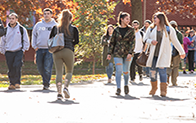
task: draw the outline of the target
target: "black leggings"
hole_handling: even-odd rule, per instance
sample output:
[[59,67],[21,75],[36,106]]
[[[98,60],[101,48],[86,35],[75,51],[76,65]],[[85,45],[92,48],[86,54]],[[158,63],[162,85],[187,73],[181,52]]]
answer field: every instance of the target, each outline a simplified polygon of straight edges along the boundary
[[188,59],[189,67],[189,71],[193,70],[194,72],[194,50],[189,50],[188,53]]

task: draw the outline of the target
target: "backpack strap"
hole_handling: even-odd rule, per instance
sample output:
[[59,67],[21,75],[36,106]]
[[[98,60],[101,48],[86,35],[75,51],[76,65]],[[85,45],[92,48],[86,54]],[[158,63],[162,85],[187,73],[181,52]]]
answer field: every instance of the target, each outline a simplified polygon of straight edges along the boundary
[[140,33],[143,39],[143,32],[141,30]]
[[24,30],[23,32],[23,28],[20,24],[19,27],[20,30],[21,36],[22,48],[21,48],[22,50],[24,46],[23,42],[24,44],[23,36]]

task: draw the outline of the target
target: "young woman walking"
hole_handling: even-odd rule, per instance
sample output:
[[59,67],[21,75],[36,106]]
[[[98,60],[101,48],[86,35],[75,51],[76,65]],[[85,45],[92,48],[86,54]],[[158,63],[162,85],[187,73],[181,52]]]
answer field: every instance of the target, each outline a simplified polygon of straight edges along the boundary
[[130,25],[129,27],[130,20],[130,16],[128,13],[124,12],[120,12],[118,18],[119,26],[115,28],[111,38],[109,46],[109,50],[107,58],[109,61],[111,58],[111,54],[112,56],[113,54],[115,63],[116,71],[115,78],[116,76],[117,90],[116,95],[120,95],[121,91],[121,75],[123,71],[125,85],[124,88],[125,95],[129,93],[128,83],[129,75],[129,70],[132,58],[135,42],[135,38],[134,27],[133,29]]
[[107,29],[107,31],[105,35],[103,35],[101,43],[103,47],[103,52],[102,61],[102,65],[106,67],[106,71],[108,78],[108,83],[111,83],[112,81],[111,76],[112,78],[113,70],[113,64],[114,60],[113,62],[113,57],[109,60],[107,60],[108,48],[112,34],[114,30],[114,27],[111,25],[109,25]]
[[50,38],[54,37],[57,33],[57,28],[59,31],[59,33],[64,33],[64,43],[65,41],[64,49],[61,50],[57,52],[53,53],[53,57],[56,70],[56,84],[58,93],[57,98],[57,99],[61,99],[63,98],[62,93],[62,84],[63,68],[63,64],[64,64],[66,71],[64,88],[63,90],[65,98],[70,98],[70,93],[69,95],[68,87],[70,83],[72,76],[74,65],[74,46],[79,43],[79,34],[78,30],[75,26],[71,25],[72,17],[73,16],[71,12],[67,9],[66,9],[62,11],[58,19],[58,26],[54,26],[51,32],[50,37]]
[[[195,73],[194,72],[194,45],[188,45],[188,58],[189,70],[189,74]],[[189,33],[188,37],[190,41],[190,42],[194,42],[193,39],[193,38],[195,34],[195,33],[192,29]]]
[[147,30],[147,32],[144,39],[149,46],[150,44],[150,53],[147,62],[147,66],[150,67],[150,72],[151,84],[152,88],[149,94],[153,96],[156,92],[157,88],[157,74],[159,71],[160,79],[160,84],[161,96],[165,97],[167,93],[167,72],[166,74],[167,67],[170,67],[171,59],[171,49],[172,51],[171,43],[173,44],[178,51],[182,60],[185,56],[185,54],[184,50],[178,40],[176,34],[176,32],[173,27],[171,27],[165,14],[161,12],[158,12],[153,15],[153,24]]

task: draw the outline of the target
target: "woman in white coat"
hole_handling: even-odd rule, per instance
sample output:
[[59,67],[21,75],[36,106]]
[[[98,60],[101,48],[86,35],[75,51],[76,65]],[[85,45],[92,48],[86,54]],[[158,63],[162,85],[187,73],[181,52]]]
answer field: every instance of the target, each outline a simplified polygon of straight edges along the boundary
[[157,74],[159,71],[160,79],[160,84],[161,96],[165,97],[167,93],[167,75],[166,73],[167,67],[170,67],[171,60],[171,56],[172,50],[171,43],[173,44],[178,51],[182,59],[183,58],[185,57],[185,53],[178,40],[176,34],[175,30],[170,25],[166,16],[163,12],[158,12],[153,15],[153,22],[150,27],[149,29],[148,27],[146,34],[144,38],[144,40],[149,46],[150,44],[150,53],[146,65],[147,63],[147,67],[150,67],[150,72],[151,84],[152,88],[149,94],[152,95],[154,95],[155,94],[158,87],[157,86]]

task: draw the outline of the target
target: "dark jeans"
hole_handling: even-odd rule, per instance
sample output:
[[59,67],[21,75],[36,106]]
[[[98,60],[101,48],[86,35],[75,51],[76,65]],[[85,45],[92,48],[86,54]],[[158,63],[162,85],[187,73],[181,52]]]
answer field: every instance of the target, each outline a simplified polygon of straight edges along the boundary
[[188,59],[189,67],[189,71],[193,70],[194,72],[194,50],[189,50],[188,53]]
[[21,49],[20,51],[12,52],[8,51],[7,50],[5,54],[7,66],[8,66],[8,76],[10,81],[10,85],[20,84],[21,82],[21,68],[23,63],[22,60],[23,56],[23,52]]
[[137,53],[136,55],[135,53],[130,67],[130,76],[131,80],[134,80],[136,75],[135,67],[137,66],[139,75],[143,74],[142,73],[142,67],[137,64],[136,61],[140,53]]
[[39,72],[42,77],[43,83],[44,86],[48,86],[50,85],[50,81],[52,72],[53,63],[53,59],[52,54],[47,50],[49,49],[38,49],[36,52],[36,59],[37,67]]

